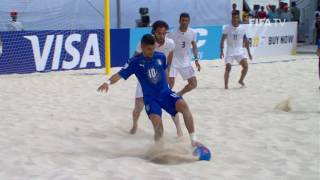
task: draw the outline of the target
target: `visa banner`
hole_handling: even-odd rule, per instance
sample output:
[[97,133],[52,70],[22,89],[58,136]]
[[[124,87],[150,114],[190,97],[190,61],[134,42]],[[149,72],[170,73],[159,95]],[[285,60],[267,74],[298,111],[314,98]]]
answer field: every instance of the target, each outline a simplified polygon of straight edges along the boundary
[[[101,68],[105,67],[104,31],[104,30],[74,30],[40,31],[1,32],[0,33],[0,40],[2,43],[2,52],[0,55],[0,74],[44,72],[54,71],[73,70],[84,69]],[[129,57],[129,29],[123,29],[119,30],[111,30],[111,63],[112,67],[121,66],[126,62]]]

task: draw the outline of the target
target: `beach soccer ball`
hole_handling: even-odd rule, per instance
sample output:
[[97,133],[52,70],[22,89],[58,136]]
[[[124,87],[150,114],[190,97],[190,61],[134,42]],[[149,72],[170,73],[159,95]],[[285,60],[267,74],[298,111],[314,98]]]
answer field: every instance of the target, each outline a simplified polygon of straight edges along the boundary
[[194,156],[198,157],[198,160],[203,161],[210,161],[211,157],[211,153],[209,149],[203,145],[201,144],[199,145],[194,149],[193,154]]

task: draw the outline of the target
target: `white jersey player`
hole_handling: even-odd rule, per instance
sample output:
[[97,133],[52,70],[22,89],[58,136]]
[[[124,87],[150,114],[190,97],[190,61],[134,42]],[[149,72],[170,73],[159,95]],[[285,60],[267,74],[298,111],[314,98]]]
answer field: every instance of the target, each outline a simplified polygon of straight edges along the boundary
[[[248,64],[246,54],[244,50],[243,45],[246,47],[250,60],[252,59],[251,53],[250,52],[249,43],[247,38],[245,29],[241,26],[240,25],[240,17],[238,13],[233,13],[232,16],[232,25],[228,25],[224,27],[223,35],[221,41],[221,53],[220,57],[225,59],[226,68],[225,71],[224,79],[225,85],[225,89],[228,89],[228,86],[229,76],[233,62],[233,61],[237,61],[242,67],[241,78],[240,76],[239,84],[243,87],[245,86],[244,79],[247,73],[248,69]],[[227,40],[227,47],[226,58],[224,55],[223,49],[224,47],[224,41]]]
[[197,84],[197,79],[196,79],[194,70],[191,63],[190,50],[192,47],[196,67],[199,72],[201,68],[199,62],[197,45],[196,44],[196,33],[192,29],[188,27],[190,22],[190,16],[186,13],[182,13],[179,20],[180,26],[178,29],[173,31],[174,32],[169,33],[168,37],[174,40],[176,46],[175,47],[172,63],[169,74],[169,83],[170,87],[174,87],[175,79],[179,73],[182,76],[183,80],[187,80],[188,84],[180,91],[176,94],[182,95],[181,96],[190,91],[196,88]]
[[[173,51],[175,47],[175,42],[171,39],[166,37],[166,34],[169,28],[166,22],[162,21],[156,21],[152,26],[152,33],[155,37],[156,41],[155,50],[159,52],[161,52],[166,55],[168,67],[171,64],[173,55]],[[133,125],[131,130],[130,131],[131,134],[135,134],[137,130],[138,124],[139,123],[137,123],[144,106],[143,95],[142,89],[140,83],[138,82],[136,90],[135,106],[132,114],[133,118]],[[178,136],[182,136],[182,131],[181,129],[179,119],[177,114],[176,116],[173,120],[176,126]],[[141,44],[139,43],[135,51],[135,55],[142,53]]]

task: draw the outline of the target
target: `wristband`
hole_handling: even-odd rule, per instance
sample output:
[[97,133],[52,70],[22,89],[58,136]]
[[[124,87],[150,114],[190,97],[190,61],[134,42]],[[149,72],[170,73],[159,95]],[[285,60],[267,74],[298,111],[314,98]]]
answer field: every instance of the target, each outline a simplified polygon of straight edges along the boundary
[[109,85],[111,85],[111,81],[109,80],[107,80],[106,84]]

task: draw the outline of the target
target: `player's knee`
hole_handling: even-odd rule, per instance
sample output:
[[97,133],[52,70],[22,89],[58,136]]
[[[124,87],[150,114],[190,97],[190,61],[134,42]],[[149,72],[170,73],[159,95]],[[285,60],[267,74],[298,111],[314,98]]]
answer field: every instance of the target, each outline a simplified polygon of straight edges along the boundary
[[143,100],[137,98],[135,101],[135,106],[133,112],[132,113],[134,117],[139,116],[143,109],[144,105]]
[[195,78],[193,79],[189,82],[189,85],[191,89],[195,89],[197,86],[197,80]]
[[231,66],[232,68],[231,64],[227,64],[225,69],[227,73],[228,71],[228,74],[231,70]]
[[183,113],[189,110],[188,107],[187,103],[183,100],[179,100],[178,102],[177,100],[176,106],[176,110],[179,112]]
[[241,61],[241,65],[243,68],[244,69],[248,69],[248,64],[246,59],[245,59]]

